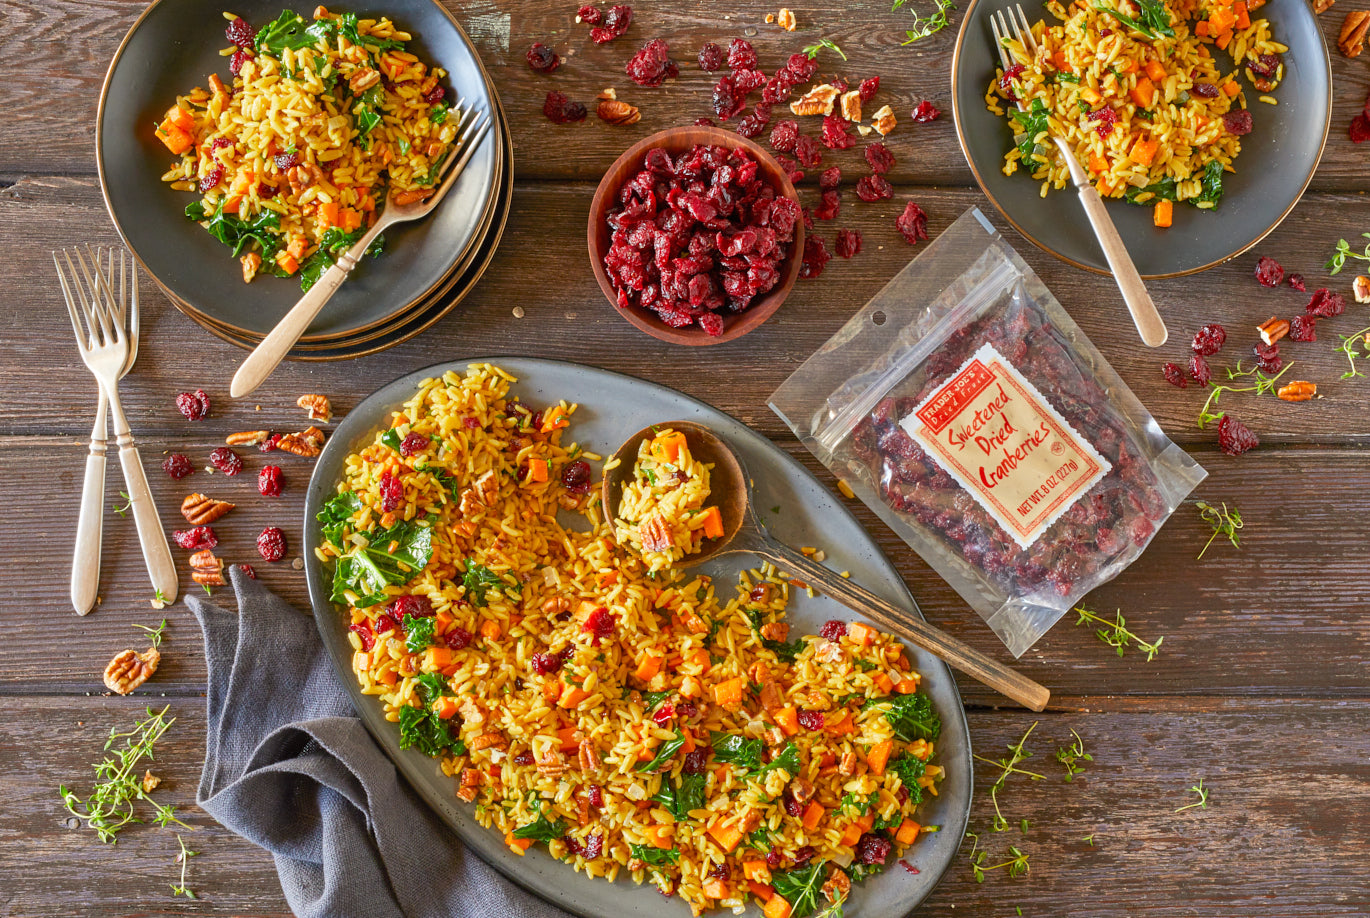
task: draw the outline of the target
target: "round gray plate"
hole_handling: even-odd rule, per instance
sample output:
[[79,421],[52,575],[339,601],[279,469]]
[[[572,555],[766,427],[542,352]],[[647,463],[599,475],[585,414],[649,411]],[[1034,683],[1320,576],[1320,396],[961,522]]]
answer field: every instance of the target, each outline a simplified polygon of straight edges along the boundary
[[[631,434],[657,421],[682,419],[707,424],[732,443],[754,477],[759,508],[781,507],[777,514],[762,510],[775,534],[795,545],[816,545],[829,552],[829,564],[906,609],[916,608],[904,582],[868,533],[834,495],[787,453],[729,416],[679,392],[638,379],[587,366],[534,358],[492,357],[453,362],[414,372],[380,389],[354,408],[337,428],[317,462],[306,498],[303,554],[315,621],[339,676],[366,726],[412,785],[471,849],[514,881],[564,909],[585,917],[660,918],[664,915],[689,916],[689,909],[680,899],[664,900],[651,884],[637,886],[627,877],[613,884],[576,873],[536,845],[522,858],[511,853],[498,833],[482,828],[455,797],[453,779],[443,776],[435,760],[413,750],[399,750],[397,728],[385,721],[379,700],[361,694],[351,669],[352,651],[340,609],[329,602],[331,571],[316,561],[314,550],[320,543],[315,513],[335,493],[345,456],[366,443],[424,379],[452,370],[462,373],[470,362],[491,362],[520,379],[513,389],[526,404],[539,405],[562,399],[579,404],[570,433],[586,449],[606,456]],[[972,765],[969,735],[960,697],[950,670],[937,658],[910,646],[909,653],[944,724],[935,760],[948,771],[938,797],[929,797],[918,812],[920,823],[941,825],[942,831],[922,837],[904,858],[920,871],[916,875],[895,866],[852,891],[853,910],[864,918],[899,918],[910,913],[930,892],[954,858],[967,824],[972,790]],[[800,633],[812,634],[829,618],[851,619],[848,610],[823,597],[810,599],[801,594],[793,601],[789,616]],[[727,557],[701,568],[724,584],[746,565]]]
[[[184,208],[197,196],[173,190],[159,178],[176,159],[154,136],[153,130],[177,95],[206,84],[209,72],[228,77],[226,60],[216,53],[227,44],[219,9],[195,0],[158,0],[136,21],[113,58],[101,96],[96,135],[97,163],[104,197],[116,228],[147,271],[188,305],[230,329],[263,338],[301,296],[298,279],[264,276],[244,286],[240,266],[226,247],[184,216]],[[427,219],[397,226],[387,232],[385,252],[379,259],[365,259],[310,327],[306,336],[341,336],[372,327],[423,299],[437,287],[471,243],[495,189],[500,126],[496,124],[440,207]],[[385,14],[415,38],[408,46],[421,59],[446,69],[450,102],[465,95],[469,106],[493,112],[485,71],[472,45],[450,13],[434,0],[386,0],[382,5],[349,7],[364,15]],[[238,0],[232,10],[259,28],[276,18],[283,8],[281,0]],[[308,19],[314,6],[296,3],[291,6]]]
[[[1325,141],[1331,116],[1331,70],[1327,48],[1313,12],[1305,0],[1270,0],[1258,13],[1270,21],[1274,40],[1290,46],[1284,57],[1285,77],[1275,93],[1277,107],[1259,103],[1255,89],[1242,84],[1255,123],[1234,163],[1237,173],[1224,175],[1224,193],[1217,209],[1203,212],[1189,205],[1175,206],[1173,225],[1163,230],[1152,225],[1152,207],[1107,200],[1107,209],[1142,277],[1159,277],[1203,271],[1246,251],[1273,230],[1295,205],[1315,172]],[[983,99],[998,62],[989,20],[992,13],[1008,5],[1008,0],[971,0],[958,35],[952,66],[953,107],[959,142],[983,191],[1014,227],[1035,244],[1071,264],[1101,273],[1110,273],[1074,190],[1069,186],[1040,198],[1040,183],[1024,173],[1003,176],[1003,158],[1013,142],[1007,121],[988,112]],[[1030,21],[1058,22],[1037,0],[1021,3]],[[1225,52],[1214,50],[1220,73],[1233,69]]]

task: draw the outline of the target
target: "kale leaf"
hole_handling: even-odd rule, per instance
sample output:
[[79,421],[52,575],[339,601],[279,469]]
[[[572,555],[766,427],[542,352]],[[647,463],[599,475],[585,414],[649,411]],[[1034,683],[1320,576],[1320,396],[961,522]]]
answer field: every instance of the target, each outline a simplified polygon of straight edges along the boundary
[[383,444],[390,447],[398,452],[401,444],[401,438],[397,428],[391,428],[382,435],[380,439]]
[[1223,193],[1223,178],[1224,168],[1222,162],[1213,161],[1208,163],[1201,178],[1201,193],[1193,198],[1193,203],[1206,202],[1212,202],[1216,206]]
[[442,675],[438,673],[426,672],[416,677],[415,682],[416,686],[420,691],[426,703],[430,704],[438,698],[447,693],[447,685]]
[[801,768],[798,749],[793,742],[787,742],[781,753],[760,769],[757,775],[763,775],[773,770],[783,768],[792,778],[799,775]]
[[714,731],[711,735],[711,743],[715,760],[749,770],[760,768],[763,744],[760,739],[749,739],[740,735],[723,733]]
[[923,776],[926,767],[924,761],[908,753],[902,753],[888,762],[887,769],[898,775],[904,788],[908,792],[911,801],[914,805],[922,801],[922,788],[918,783],[918,779]]
[[772,885],[776,893],[782,896],[791,905],[791,918],[805,918],[813,913],[818,904],[818,899],[823,882],[823,872],[826,862],[816,860],[806,867],[787,871],[778,871],[772,873]]
[[644,712],[651,712],[660,704],[675,693],[671,690],[656,692],[642,692],[644,708]]
[[417,617],[406,614],[401,623],[406,635],[406,649],[411,653],[419,653],[434,643],[434,633],[436,621],[434,617]]
[[429,707],[404,706],[399,709],[400,749],[413,747],[429,757],[438,757],[449,750],[456,755],[466,754],[465,744],[454,736],[448,722],[443,720]]
[[502,577],[488,568],[468,559],[463,579],[467,598],[475,607],[482,608],[487,605],[487,592],[492,589],[503,590],[507,585]]
[[1095,3],[1094,10],[1107,14],[1150,40],[1157,40],[1162,37],[1174,37],[1175,33],[1170,24],[1170,15],[1168,9],[1161,0],[1137,0],[1141,13],[1140,19],[1135,19],[1101,3]]
[[384,39],[371,35],[361,35],[358,30],[358,18],[355,12],[341,14],[337,21],[337,31],[354,44],[372,47],[380,51],[403,48],[405,43],[397,39]]
[[685,741],[683,736],[678,736],[663,743],[659,749],[657,755],[649,762],[638,767],[637,771],[647,773],[656,771],[671,761],[683,746]]
[[[345,233],[338,227],[330,227],[323,236],[317,249],[302,265],[300,271],[301,290],[307,292],[335,262],[338,256],[352,248],[369,229],[365,227],[360,227],[350,233]],[[377,237],[366,249],[362,256],[378,257],[384,250],[384,235]]]
[[932,742],[940,735],[941,724],[928,696],[920,693],[872,699],[862,706],[864,710],[879,706],[886,706],[885,715],[898,738],[906,742],[922,739]]
[[1168,177],[1158,182],[1140,188],[1130,187],[1125,191],[1125,199],[1130,203],[1135,203],[1149,204],[1152,199],[1146,201],[1140,202],[1136,199],[1145,193],[1151,193],[1154,199],[1162,199],[1172,201],[1177,201],[1177,191],[1175,179]]
[[1036,158],[1037,136],[1045,131],[1049,131],[1048,113],[1042,98],[1034,98],[1028,111],[1010,111],[1010,117],[1018,122],[1022,137],[1016,144],[1025,165],[1032,165]]
[[308,23],[298,12],[286,9],[275,20],[262,28],[255,38],[255,49],[257,53],[271,52],[278,55],[287,48],[297,50],[315,45],[321,41],[330,42],[338,27],[332,20],[325,19]]
[[663,849],[630,843],[630,853],[631,857],[638,859],[651,866],[661,866],[677,863],[681,854],[677,848]]
[[208,220],[207,232],[233,250],[233,256],[237,257],[248,244],[254,241],[260,246],[264,264],[272,264],[275,254],[281,249],[280,230],[280,216],[274,211],[264,210],[252,221],[246,221],[233,214],[224,214],[222,200],[212,215],[206,212],[202,201],[194,201],[185,208],[186,217],[197,222]]
[[650,799],[660,803],[680,821],[688,819],[691,811],[704,808],[705,802],[705,794],[706,776],[702,774],[682,774],[679,785],[675,786],[668,781],[663,781],[661,790]]
[[376,605],[385,600],[385,586],[404,585],[416,577],[428,563],[433,553],[432,529],[412,521],[403,521],[388,529],[371,534],[369,545],[355,547],[336,562],[331,600],[345,602],[344,591],[350,589],[358,595],[357,605],[360,609]]
[[315,518],[322,523],[321,532],[322,538],[340,550],[344,547],[343,542],[343,531],[350,521],[351,517],[362,509],[362,501],[355,492],[349,490],[339,494],[324,504]]
[[550,821],[540,812],[538,818],[527,825],[514,829],[513,838],[547,842],[565,836],[567,829],[566,825],[562,820]]

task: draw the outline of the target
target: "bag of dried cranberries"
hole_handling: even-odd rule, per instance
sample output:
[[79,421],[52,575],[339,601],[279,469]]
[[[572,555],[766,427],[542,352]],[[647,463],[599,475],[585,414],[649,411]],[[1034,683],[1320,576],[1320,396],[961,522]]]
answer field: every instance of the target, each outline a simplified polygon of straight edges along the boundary
[[974,207],[922,252],[773,394],[769,404],[824,465],[851,488],[974,607],[1015,656],[1020,656],[1086,593],[1116,576],[1142,552],[1161,525],[1207,473],[1170,440],[1041,281]]

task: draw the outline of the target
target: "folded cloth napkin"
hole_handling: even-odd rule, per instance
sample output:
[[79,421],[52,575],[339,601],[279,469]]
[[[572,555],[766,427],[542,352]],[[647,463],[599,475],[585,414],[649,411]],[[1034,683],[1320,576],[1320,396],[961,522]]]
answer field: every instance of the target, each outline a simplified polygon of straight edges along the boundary
[[408,786],[362,724],[331,667],[312,621],[234,566],[229,573],[240,605],[237,615],[195,595],[186,600],[203,629],[208,671],[206,756],[196,802],[224,826],[272,853],[288,904],[299,918],[565,918],[565,913],[519,889],[462,847],[454,835]]

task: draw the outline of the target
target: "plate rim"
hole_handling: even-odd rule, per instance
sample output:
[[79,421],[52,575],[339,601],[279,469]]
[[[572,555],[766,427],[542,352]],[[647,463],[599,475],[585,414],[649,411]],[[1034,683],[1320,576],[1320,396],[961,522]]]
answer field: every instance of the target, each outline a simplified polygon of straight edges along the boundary
[[[953,49],[950,72],[950,84],[953,118],[958,144],[981,192],[1016,231],[1041,250],[1070,265],[1102,276],[1113,276],[1111,269],[1081,262],[1055,249],[1024,229],[989,189],[971,155],[963,125],[957,90],[963,48],[974,12],[988,0],[970,0],[965,10]],[[1314,31],[1318,38],[1329,92],[1317,154],[1297,194],[1280,215],[1254,238],[1230,253],[1206,264],[1177,271],[1139,275],[1144,281],[1180,277],[1204,272],[1232,260],[1258,245],[1283,222],[1301,201],[1320,165],[1329,134],[1334,100],[1331,58],[1325,37],[1314,16]]]
[[[313,553],[318,545],[317,527],[311,525],[322,496],[337,483],[323,480],[324,457],[330,449],[346,450],[348,441],[339,435],[352,417],[387,391],[402,397],[424,379],[440,376],[447,371],[463,371],[472,364],[489,363],[498,366],[509,361],[591,372],[615,377],[629,384],[644,384],[665,390],[692,405],[721,414],[753,434],[782,463],[790,465],[824,490],[831,490],[799,461],[770,439],[721,409],[675,388],[626,373],[575,361],[544,357],[503,354],[455,358],[415,370],[380,386],[352,407],[329,438],[312,471],[306,490],[301,540],[310,610],[320,641],[362,724],[390,759],[387,741],[357,707],[364,697],[332,652],[324,617],[336,612],[322,583],[323,565]],[[408,767],[392,759],[397,772],[462,842],[463,848],[525,891],[581,918],[603,918],[599,915],[550,899],[524,876],[501,861],[488,860],[476,845],[467,844],[444,816],[453,801],[439,798],[430,788],[409,782]],[[968,827],[974,796],[974,765],[970,727],[961,693],[952,670],[944,661],[933,658],[945,675],[945,683],[955,704],[955,716],[964,728],[965,750],[959,765],[966,770],[966,796],[956,813],[962,833]],[[919,618],[924,618],[920,607],[903,577],[874,536],[846,505],[835,499],[833,506],[853,524],[868,534],[876,560],[891,570],[902,594]],[[920,896],[908,901],[901,914],[908,917],[929,898],[956,862],[960,838],[945,865]],[[316,605],[315,596],[324,597],[321,609]]]

